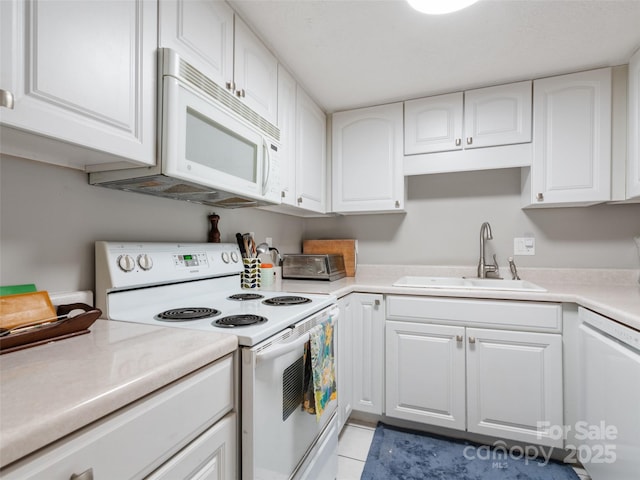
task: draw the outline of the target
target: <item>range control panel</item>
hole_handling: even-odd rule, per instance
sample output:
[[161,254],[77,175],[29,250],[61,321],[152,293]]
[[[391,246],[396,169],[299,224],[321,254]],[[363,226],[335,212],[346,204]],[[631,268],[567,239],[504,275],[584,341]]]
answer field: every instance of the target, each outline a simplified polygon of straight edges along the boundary
[[168,243],[96,242],[96,278],[98,283],[109,291],[124,288],[169,283],[194,279],[207,278],[239,274],[242,269],[242,263],[238,244],[226,243],[179,244]]

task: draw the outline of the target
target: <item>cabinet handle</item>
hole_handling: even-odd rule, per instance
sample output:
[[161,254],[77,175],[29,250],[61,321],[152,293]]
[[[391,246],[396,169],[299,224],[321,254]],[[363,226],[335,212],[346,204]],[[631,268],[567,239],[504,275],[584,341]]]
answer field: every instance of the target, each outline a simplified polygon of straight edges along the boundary
[[458,146],[462,145],[461,144],[461,139],[459,138],[458,137],[455,141],[455,145]]
[[297,203],[301,204],[303,201],[303,197],[298,197],[297,202]]
[[244,98],[245,96],[245,90],[243,89],[241,89],[236,91],[236,96],[240,98]]
[[69,480],[93,480],[94,478],[93,474],[93,470],[94,469],[90,468],[89,469],[79,474],[73,474],[71,475]]
[[470,344],[475,344],[476,342],[476,341],[475,337],[471,336],[468,340]]
[[467,137],[466,141],[467,145],[471,145],[473,142],[473,141],[472,137]]
[[463,336],[461,335],[456,335],[456,340],[459,344],[460,343],[463,341]]
[[230,91],[235,91],[235,83],[233,82],[226,82],[226,89]]
[[0,107],[5,107],[11,109],[15,108],[14,107],[14,97],[12,93],[12,92],[6,90],[0,89]]
[[286,193],[285,191],[281,191],[281,198],[285,198],[286,197]]
[[400,202],[396,200],[395,203],[395,208],[400,208]]
[[544,197],[543,193],[537,193],[536,198],[537,201],[544,201]]

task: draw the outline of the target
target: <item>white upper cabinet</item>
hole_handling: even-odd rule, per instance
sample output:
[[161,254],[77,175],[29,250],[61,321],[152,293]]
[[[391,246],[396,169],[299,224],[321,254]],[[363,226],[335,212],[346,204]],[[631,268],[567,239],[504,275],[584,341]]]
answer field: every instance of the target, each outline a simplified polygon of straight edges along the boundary
[[404,103],[405,124],[404,129],[404,151],[406,155],[462,149],[463,119],[463,92],[449,94],[408,101]]
[[[404,174],[409,175],[526,166],[531,163],[531,126],[532,122],[531,81],[516,83],[418,99],[404,102]],[[481,147],[495,147],[486,151]]]
[[465,149],[515,144],[531,142],[532,134],[532,91],[531,80],[517,83],[472,90],[465,92],[465,116],[464,141]]
[[531,168],[523,171],[523,206],[573,206],[594,204],[611,200],[611,68],[596,70],[542,79],[534,81],[534,154]]
[[628,141],[627,164],[627,173],[626,177],[627,181],[626,196],[628,199],[635,198],[640,198],[640,48],[632,57],[629,64],[628,99]]
[[278,63],[276,58],[248,28],[237,15],[235,21],[235,45],[234,68],[234,79],[236,95],[254,111],[273,124],[277,124],[277,97],[278,85],[277,81],[278,69]]
[[278,72],[278,125],[281,136],[281,147],[279,159],[280,171],[281,204],[259,208],[303,217],[314,217],[323,216],[327,211],[327,203],[326,128],[326,115],[300,86],[289,72],[279,65]]
[[159,46],[176,50],[184,60],[199,70],[208,77],[220,85],[224,85],[233,79],[233,70],[234,12],[225,2],[215,1],[183,0],[160,0],[159,5],[160,10],[159,19],[160,23]]
[[326,213],[327,196],[326,187],[326,115],[298,84],[296,98],[296,205],[304,209],[319,213]]
[[279,159],[280,165],[281,203],[286,205],[297,206],[296,196],[296,96],[297,84],[294,78],[281,66],[279,66],[278,73],[278,125],[280,129],[281,137],[281,150]]
[[403,118],[402,103],[391,104],[342,112],[332,115],[332,211],[339,213],[396,212],[404,211],[404,178],[402,170],[402,132]]
[[277,59],[248,28],[226,3],[218,1],[202,0],[160,0],[160,47],[173,48],[189,63],[241,100],[256,113],[274,125],[277,123]]
[[12,92],[14,99],[14,109],[1,108],[2,142],[0,149],[4,153],[82,169],[89,165],[126,160],[139,164],[155,164],[156,124],[155,111],[156,89],[157,6],[155,2],[140,0],[121,2],[102,0],[88,2],[7,0],[0,2],[0,27],[2,34],[0,77],[0,89]]

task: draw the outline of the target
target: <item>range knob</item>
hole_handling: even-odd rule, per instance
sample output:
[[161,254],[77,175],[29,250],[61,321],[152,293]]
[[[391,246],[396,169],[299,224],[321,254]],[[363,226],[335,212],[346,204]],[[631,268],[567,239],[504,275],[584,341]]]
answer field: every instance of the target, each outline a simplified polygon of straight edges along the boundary
[[147,254],[140,254],[137,258],[137,262],[140,267],[144,270],[146,271],[150,270],[153,266],[153,261],[151,257]]
[[233,262],[234,263],[238,263],[239,259],[239,256],[237,252],[236,251],[232,251],[230,255],[231,255],[231,259]]
[[229,263],[230,259],[228,252],[222,252],[221,254],[221,258],[224,263],[227,264]]
[[117,261],[119,268],[125,272],[130,272],[134,270],[136,264],[134,258],[127,254],[123,254],[118,257]]

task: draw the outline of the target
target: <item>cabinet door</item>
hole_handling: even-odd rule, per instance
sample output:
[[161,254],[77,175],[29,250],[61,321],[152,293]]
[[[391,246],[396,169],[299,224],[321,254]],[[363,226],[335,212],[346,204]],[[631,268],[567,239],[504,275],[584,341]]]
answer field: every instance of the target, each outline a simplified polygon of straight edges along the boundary
[[237,464],[236,415],[231,413],[208,430],[177,454],[145,480],[166,480],[183,479],[206,480],[233,480],[237,478]]
[[[96,163],[90,152],[96,150],[144,164],[155,164],[155,129],[157,18],[157,7],[154,2],[139,0],[123,2],[99,0],[89,2],[8,0],[1,2],[2,56],[0,88],[13,92],[15,99],[14,110],[2,109],[1,118],[2,125],[87,148],[87,153],[82,160],[85,165]],[[58,147],[38,152],[35,142],[27,142],[22,153],[29,150],[35,159],[66,165],[65,152]],[[21,153],[8,150],[22,137],[3,130],[3,152],[12,154]],[[84,165],[70,165],[80,169]]]
[[[467,328],[467,429],[471,432],[556,447],[563,447],[563,439],[550,435],[549,427],[563,426],[562,357],[562,338],[560,334],[551,334]],[[544,427],[540,422],[546,422]]]
[[351,299],[353,295],[348,295],[338,300],[338,306],[340,310],[340,315],[338,323],[338,334],[337,339],[338,343],[337,366],[338,414],[338,427],[340,431],[348,419],[353,408],[353,370],[354,366],[353,359],[354,340],[353,336],[354,322],[354,312]]
[[337,212],[362,212],[401,211],[404,205],[404,179],[402,169],[403,152],[402,147],[403,115],[402,102],[338,113],[333,116],[332,154],[332,211]]
[[627,199],[640,197],[640,50],[638,50],[631,59],[629,65],[628,98],[628,133],[627,180],[626,195]]
[[464,143],[466,149],[531,142],[532,108],[532,81],[526,81],[517,83],[466,91],[464,95]]
[[224,2],[205,0],[159,0],[159,46],[176,50],[181,57],[208,77],[223,87],[233,80],[233,10]]
[[458,92],[450,94],[424,98],[404,102],[404,151],[405,155],[446,151],[462,149],[463,107],[463,92]]
[[234,81],[237,95],[255,112],[274,125],[277,123],[278,63],[276,59],[258,38],[253,34],[242,20],[236,16],[235,21]]
[[611,68],[596,70],[538,80],[534,82],[534,125],[533,160],[531,168],[531,201],[532,205],[556,204],[573,205],[596,203],[611,200]]
[[324,113],[313,101],[299,85],[296,97],[296,203],[299,207],[316,212],[326,213],[326,117]]
[[354,410],[380,415],[383,411],[384,344],[384,307],[383,296],[379,294],[352,294],[353,322],[353,376],[354,380],[353,405]]
[[281,135],[281,149],[279,158],[280,166],[281,202],[284,204],[295,206],[296,202],[295,194],[296,176],[296,80],[283,68],[279,64],[278,69],[278,125]]
[[386,415],[422,423],[464,430],[466,421],[465,414],[465,370],[464,327],[402,322],[386,321]]

